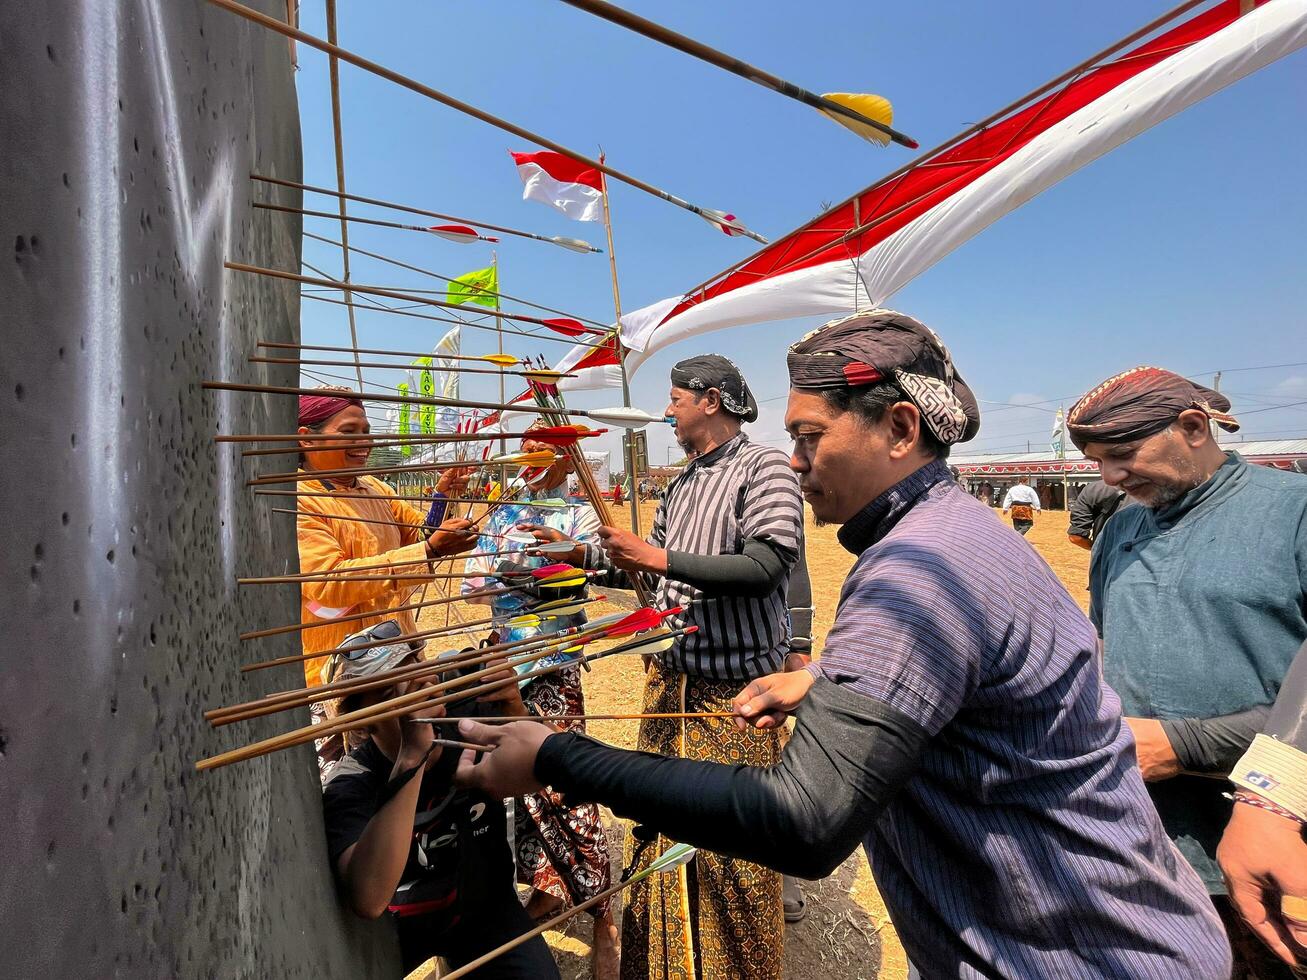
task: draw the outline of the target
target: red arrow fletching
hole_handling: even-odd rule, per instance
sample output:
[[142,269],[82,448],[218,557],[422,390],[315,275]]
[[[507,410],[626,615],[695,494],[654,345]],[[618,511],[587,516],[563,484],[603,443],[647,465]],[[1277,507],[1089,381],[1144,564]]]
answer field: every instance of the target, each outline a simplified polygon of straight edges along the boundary
[[569,318],[555,318],[542,321],[543,325],[561,334],[574,337],[590,333],[602,333],[602,331],[587,327],[575,319]]
[[658,611],[650,607],[645,607],[632,613],[608,628],[605,632],[606,636],[611,637],[624,636],[653,629],[661,625],[663,617]]
[[479,233],[471,226],[456,224],[431,226],[427,230],[449,240],[462,243],[470,243],[481,239]]

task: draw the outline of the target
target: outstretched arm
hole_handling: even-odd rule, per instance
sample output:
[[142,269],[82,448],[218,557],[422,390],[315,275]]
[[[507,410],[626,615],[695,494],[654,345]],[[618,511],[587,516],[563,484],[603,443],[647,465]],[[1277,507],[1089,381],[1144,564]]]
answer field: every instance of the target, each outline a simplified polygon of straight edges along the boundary
[[514,794],[550,785],[571,803],[594,801],[607,805],[618,815],[644,823],[669,837],[806,878],[826,877],[865,837],[887,803],[916,770],[927,732],[899,712],[823,678],[816,681],[798,712],[796,729],[777,767],[763,768],[696,762],[616,749],[573,733],[554,734],[540,725],[521,723],[492,727],[466,722],[459,726],[464,736],[496,746],[480,763],[461,762],[458,780],[492,795]]

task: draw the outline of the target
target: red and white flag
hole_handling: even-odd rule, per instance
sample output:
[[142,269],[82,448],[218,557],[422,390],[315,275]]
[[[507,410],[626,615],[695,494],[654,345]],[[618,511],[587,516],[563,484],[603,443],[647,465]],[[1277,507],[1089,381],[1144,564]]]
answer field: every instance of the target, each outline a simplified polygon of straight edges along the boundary
[[550,151],[531,153],[510,152],[524,183],[523,199],[534,199],[550,205],[561,211],[570,218],[581,221],[597,221],[603,218],[602,203],[603,185],[601,172],[563,154]]
[[[622,316],[621,333],[629,373],[654,353],[678,341],[723,328],[812,315],[838,315],[881,306],[905,284],[997,220],[1092,161],[1228,85],[1307,45],[1307,0],[1256,0],[1253,11],[1241,13],[1241,0],[1223,0],[1145,42],[1110,56],[1043,96],[862,191],[686,295],[668,298]],[[594,380],[613,383],[605,372],[592,372]],[[589,387],[572,378],[571,388]]]

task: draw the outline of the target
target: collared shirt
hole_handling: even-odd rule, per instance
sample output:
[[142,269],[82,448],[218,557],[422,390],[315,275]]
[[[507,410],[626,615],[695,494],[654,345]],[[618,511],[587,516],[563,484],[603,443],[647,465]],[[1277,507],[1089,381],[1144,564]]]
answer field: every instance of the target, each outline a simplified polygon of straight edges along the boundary
[[[1092,554],[1090,584],[1091,616],[1103,639],[1105,677],[1120,693],[1126,715],[1160,719],[1216,717],[1273,702],[1294,654],[1307,636],[1307,478],[1250,464],[1233,452],[1211,478],[1166,508],[1125,507],[1105,526]],[[1213,855],[1231,808],[1219,781],[1182,776],[1148,785],[1168,831],[1215,895],[1226,891]]]
[[[787,573],[775,590],[763,598],[711,595],[684,583],[663,579],[656,582],[658,608],[683,607],[684,611],[665,621],[673,629],[696,624],[700,630],[684,637],[662,656],[664,666],[673,671],[720,680],[748,680],[780,670],[791,645],[787,604],[788,570],[797,559],[803,519],[797,480],[783,451],[753,443],[742,433],[692,462],[670,483],[657,508],[649,541],[658,548],[702,555],[740,554],[747,540],[755,538],[772,544],[787,563]],[[586,567],[605,569],[607,583],[617,585],[630,580],[610,565],[599,548],[590,547]]]
[[936,460],[889,489],[840,530],[840,543],[859,556],[842,589],[839,608],[820,663],[808,668],[899,711],[932,735],[916,773],[893,800],[864,844],[880,890],[911,959],[925,977],[1100,978],[1215,980],[1229,976],[1230,958],[1222,927],[1197,877],[1170,843],[1147,797],[1115,694],[1101,682],[1095,632],[1046,563],[1017,534],[953,483],[943,462]]
[[1042,509],[1040,499],[1037,492],[1027,484],[1016,484],[1007,490],[1002,503],[1002,510],[1007,511],[1015,504],[1022,504],[1033,506],[1037,511]]

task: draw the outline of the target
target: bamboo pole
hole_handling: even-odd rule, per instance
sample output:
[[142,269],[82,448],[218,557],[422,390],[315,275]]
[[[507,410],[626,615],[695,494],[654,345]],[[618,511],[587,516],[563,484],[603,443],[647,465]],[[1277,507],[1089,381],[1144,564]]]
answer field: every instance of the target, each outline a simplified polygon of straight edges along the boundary
[[[605,176],[601,173],[601,195],[608,253],[611,283],[617,328],[613,333],[621,377],[624,407],[631,407],[629,373],[626,364],[625,347],[621,340],[622,310],[612,228],[610,200]],[[638,495],[635,491],[636,483],[636,456],[634,431],[625,431],[622,435],[626,454],[626,466],[630,487],[630,516],[632,533],[642,537]],[[601,148],[600,161],[605,159]]]
[[[335,163],[338,188],[342,195],[345,191],[344,156],[338,58],[329,56],[329,76],[332,112]],[[345,211],[345,203],[342,197],[340,201],[339,217],[341,227],[343,280],[347,287],[351,278],[347,217]],[[326,0],[326,14],[329,44],[335,45],[337,40],[336,0]],[[358,337],[351,291],[345,289],[345,300],[351,303],[348,309],[348,320],[352,345],[357,346]],[[361,366],[355,366],[360,390],[364,389],[364,383]]]
[[[480,723],[508,723],[520,721],[550,722],[603,721],[614,720],[705,719],[743,717],[733,712],[657,712],[655,713],[595,714],[536,715],[520,716],[480,716],[470,719]],[[434,724],[453,724],[465,719],[445,716],[447,717],[418,718],[412,720]]]
[[[700,216],[705,216],[705,210],[633,176],[606,166],[552,140],[500,118],[330,42],[300,30],[233,0],[207,0],[212,4],[284,36],[291,38],[442,104],[530,142],[570,157],[589,167],[597,169],[611,177]],[[765,245],[766,239],[744,228],[742,233]]]

